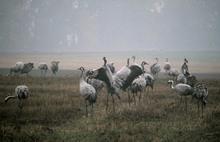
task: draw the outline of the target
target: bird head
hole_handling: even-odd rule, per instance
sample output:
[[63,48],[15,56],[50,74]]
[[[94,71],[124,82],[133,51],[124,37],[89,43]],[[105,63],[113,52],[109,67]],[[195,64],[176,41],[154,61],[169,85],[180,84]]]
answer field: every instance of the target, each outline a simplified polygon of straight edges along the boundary
[[107,57],[103,57],[104,63],[104,65],[105,67],[107,62],[106,58]]
[[173,80],[168,80],[167,85],[174,83],[173,82]]
[[184,62],[188,63],[188,61],[185,57]]
[[132,56],[133,62],[135,62],[136,57],[134,56]]
[[85,71],[84,67],[80,67],[80,68],[77,69],[79,70],[83,71],[81,72]]
[[92,69],[88,70],[88,73],[87,71],[86,76],[88,76],[89,79],[95,78],[98,74],[98,70],[90,70]]
[[129,57],[127,60],[127,67],[129,67],[129,63],[130,59]]
[[186,70],[184,68],[183,73],[183,74],[189,76],[191,74]]
[[150,65],[144,61],[142,61],[142,65]]

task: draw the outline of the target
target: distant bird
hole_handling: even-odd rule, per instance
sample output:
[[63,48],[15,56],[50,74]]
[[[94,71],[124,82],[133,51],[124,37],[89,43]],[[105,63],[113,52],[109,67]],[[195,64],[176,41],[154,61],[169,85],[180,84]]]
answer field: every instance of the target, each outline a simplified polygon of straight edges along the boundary
[[56,71],[57,72],[59,68],[58,65],[60,62],[58,61],[53,61],[52,60],[51,65],[50,67],[54,75],[56,75]]
[[146,83],[146,89],[147,87],[149,92],[149,88],[150,86],[153,91],[154,86],[154,77],[150,74],[144,73],[144,75]]
[[169,84],[170,84],[171,89],[175,90],[181,97],[181,102],[182,100],[182,96],[185,96],[185,98],[186,102],[185,100],[186,109],[187,111],[187,98],[186,98],[188,95],[192,95],[194,93],[194,89],[190,86],[186,84],[181,84],[181,83],[174,86],[174,81],[173,80],[169,80],[168,83]]
[[177,78],[176,80],[178,85],[180,83],[187,84],[187,77],[190,75],[189,72],[188,72],[185,70],[184,69],[182,74],[181,72],[177,77]]
[[166,61],[164,65],[164,69],[167,73],[171,68],[171,66],[169,62],[168,63],[168,58],[166,58]]
[[208,96],[208,89],[206,85],[207,84],[199,84],[195,86],[195,90],[193,94],[192,95],[192,99],[195,98],[198,100],[198,116],[199,114],[200,102],[201,100],[202,107],[201,105],[202,115],[203,117],[203,111],[206,105]]
[[30,71],[34,68],[34,63],[25,63],[22,68],[20,72],[22,73],[20,74],[24,74],[28,75]]
[[10,76],[13,72],[15,75],[18,74],[20,72],[24,65],[24,63],[19,61],[20,62],[17,62],[14,66],[10,68],[10,73],[6,76]]
[[135,63],[136,57],[134,56],[132,56],[131,60],[132,58],[133,62],[131,65],[133,64],[134,66],[134,64],[137,65],[136,61]]
[[[144,74],[144,72],[138,77],[139,78],[134,79],[130,87],[129,88],[129,89],[133,95],[132,99],[130,100],[129,103],[130,106],[130,101],[132,101],[134,99],[135,104],[136,103],[135,94],[137,97],[138,92],[140,92],[139,98],[139,102],[140,104],[141,94],[143,90],[144,90],[146,86],[146,82]],[[142,67],[144,71],[144,69],[144,65],[149,64],[144,61],[143,63],[142,61]]]
[[168,75],[174,78],[175,78],[175,81],[177,77],[180,73],[180,71],[176,69],[171,69],[170,71],[169,69]]
[[45,75],[48,69],[48,67],[46,63],[40,62],[38,66],[38,69],[42,70],[41,71],[41,76],[43,76],[43,70],[44,72],[44,78],[45,76]]
[[5,98],[5,105],[7,103],[9,99],[16,98],[18,98],[19,102],[19,106],[20,110],[22,110],[24,101],[28,98],[29,90],[27,86],[25,85],[20,85],[16,87],[15,91],[15,95],[9,96]]
[[153,64],[150,68],[151,73],[156,76],[158,76],[159,72],[161,71],[161,67],[159,63],[158,62],[158,58],[155,58],[156,61],[157,62]]
[[183,65],[181,67],[182,74],[184,71],[185,70],[189,72],[188,65],[187,66],[188,61],[185,57]]
[[87,111],[88,103],[87,103],[88,101],[91,106],[92,104],[92,113],[93,111],[93,105],[96,101],[97,97],[95,88],[91,85],[86,82],[85,79],[86,76],[84,74],[85,69],[82,67],[80,67],[79,70],[81,70],[82,74],[81,72],[80,83],[80,95],[85,99],[86,111],[86,116],[88,116],[88,109]]

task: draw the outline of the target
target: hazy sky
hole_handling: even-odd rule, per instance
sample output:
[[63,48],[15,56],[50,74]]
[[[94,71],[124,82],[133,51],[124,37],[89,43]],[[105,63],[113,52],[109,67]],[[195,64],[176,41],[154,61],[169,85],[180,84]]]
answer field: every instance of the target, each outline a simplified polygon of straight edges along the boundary
[[117,51],[168,50],[220,50],[220,0],[6,0],[0,2],[0,52],[7,51],[52,51],[56,52],[67,51]]

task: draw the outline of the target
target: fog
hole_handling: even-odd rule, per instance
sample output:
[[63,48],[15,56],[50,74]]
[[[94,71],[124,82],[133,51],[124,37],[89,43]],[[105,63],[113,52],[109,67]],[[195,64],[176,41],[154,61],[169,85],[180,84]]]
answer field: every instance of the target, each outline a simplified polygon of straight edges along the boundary
[[130,0],[119,0],[115,1],[109,0],[37,0],[6,0],[0,2],[0,52],[12,51],[42,52],[92,52],[132,51],[167,50],[220,50],[219,45],[220,30],[219,26],[220,20],[220,1],[218,0]]

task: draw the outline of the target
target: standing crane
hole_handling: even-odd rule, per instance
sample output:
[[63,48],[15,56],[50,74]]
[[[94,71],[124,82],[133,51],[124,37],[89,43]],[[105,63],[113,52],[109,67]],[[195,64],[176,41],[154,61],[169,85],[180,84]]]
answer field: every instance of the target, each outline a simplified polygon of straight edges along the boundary
[[[139,94],[137,93],[140,92],[139,98],[139,102],[140,104],[141,94],[143,90],[144,90],[146,86],[146,82],[144,74],[144,71],[139,77],[134,80],[129,88],[129,89],[133,95],[132,99],[130,100],[129,99],[129,107],[130,105],[130,101],[131,101],[134,99],[135,104],[136,102],[135,95]],[[144,61],[141,65],[143,70],[144,70],[144,65],[149,64]]]
[[156,59],[155,57],[156,63],[153,64],[150,68],[151,73],[154,75],[158,76],[159,72],[161,71],[161,67],[159,63],[157,62],[159,61],[157,57]]
[[89,77],[92,78],[98,79],[106,83],[107,93],[106,110],[107,112],[108,104],[108,96],[110,96],[112,97],[113,107],[114,112],[115,112],[114,99],[115,94],[120,100],[120,98],[119,94],[121,89],[124,91],[132,84],[133,80],[143,73],[143,69],[140,66],[134,65],[129,66],[126,70],[126,75],[122,73],[118,73],[122,71],[124,72],[122,69],[118,71],[117,73],[113,75],[110,70],[108,66],[106,65],[107,61],[106,58],[103,58],[104,62],[104,65],[101,67],[97,69],[91,70],[89,72]]
[[187,110],[187,97],[188,95],[192,95],[194,93],[194,89],[190,86],[186,84],[183,84],[181,83],[174,86],[174,81],[173,80],[169,80],[168,83],[169,84],[170,84],[171,89],[175,90],[181,97],[181,101],[180,102],[182,101],[182,96],[185,96],[185,100],[186,112]]
[[43,70],[44,72],[44,78],[45,76],[45,75],[48,69],[48,67],[46,63],[40,62],[38,66],[38,69],[42,70],[41,71],[41,77],[43,74]]
[[168,63],[168,58],[166,58],[166,61],[164,65],[164,69],[166,72],[167,73],[171,68],[171,66],[169,62]]
[[188,61],[185,57],[183,65],[181,67],[182,74],[183,73],[185,69],[188,73],[189,70],[188,67],[187,63],[188,65]]
[[58,65],[60,62],[58,61],[52,61],[51,64],[50,69],[51,67],[51,71],[52,71],[54,75],[56,75],[56,71],[57,72],[59,68]]
[[79,70],[81,70],[82,74],[81,72],[80,81],[80,95],[84,98],[86,107],[86,115],[88,118],[88,112],[87,108],[88,106],[88,102],[91,106],[92,104],[92,113],[93,111],[93,105],[96,101],[97,97],[95,88],[91,85],[86,82],[85,80],[84,71],[85,71],[84,67],[80,67]]
[[195,90],[193,94],[192,93],[192,98],[196,98],[198,101],[198,114],[199,116],[200,103],[201,101],[202,107],[201,105],[202,115],[203,117],[203,110],[205,107],[207,102],[208,94],[208,88],[207,88],[206,84],[199,84],[195,86]]

